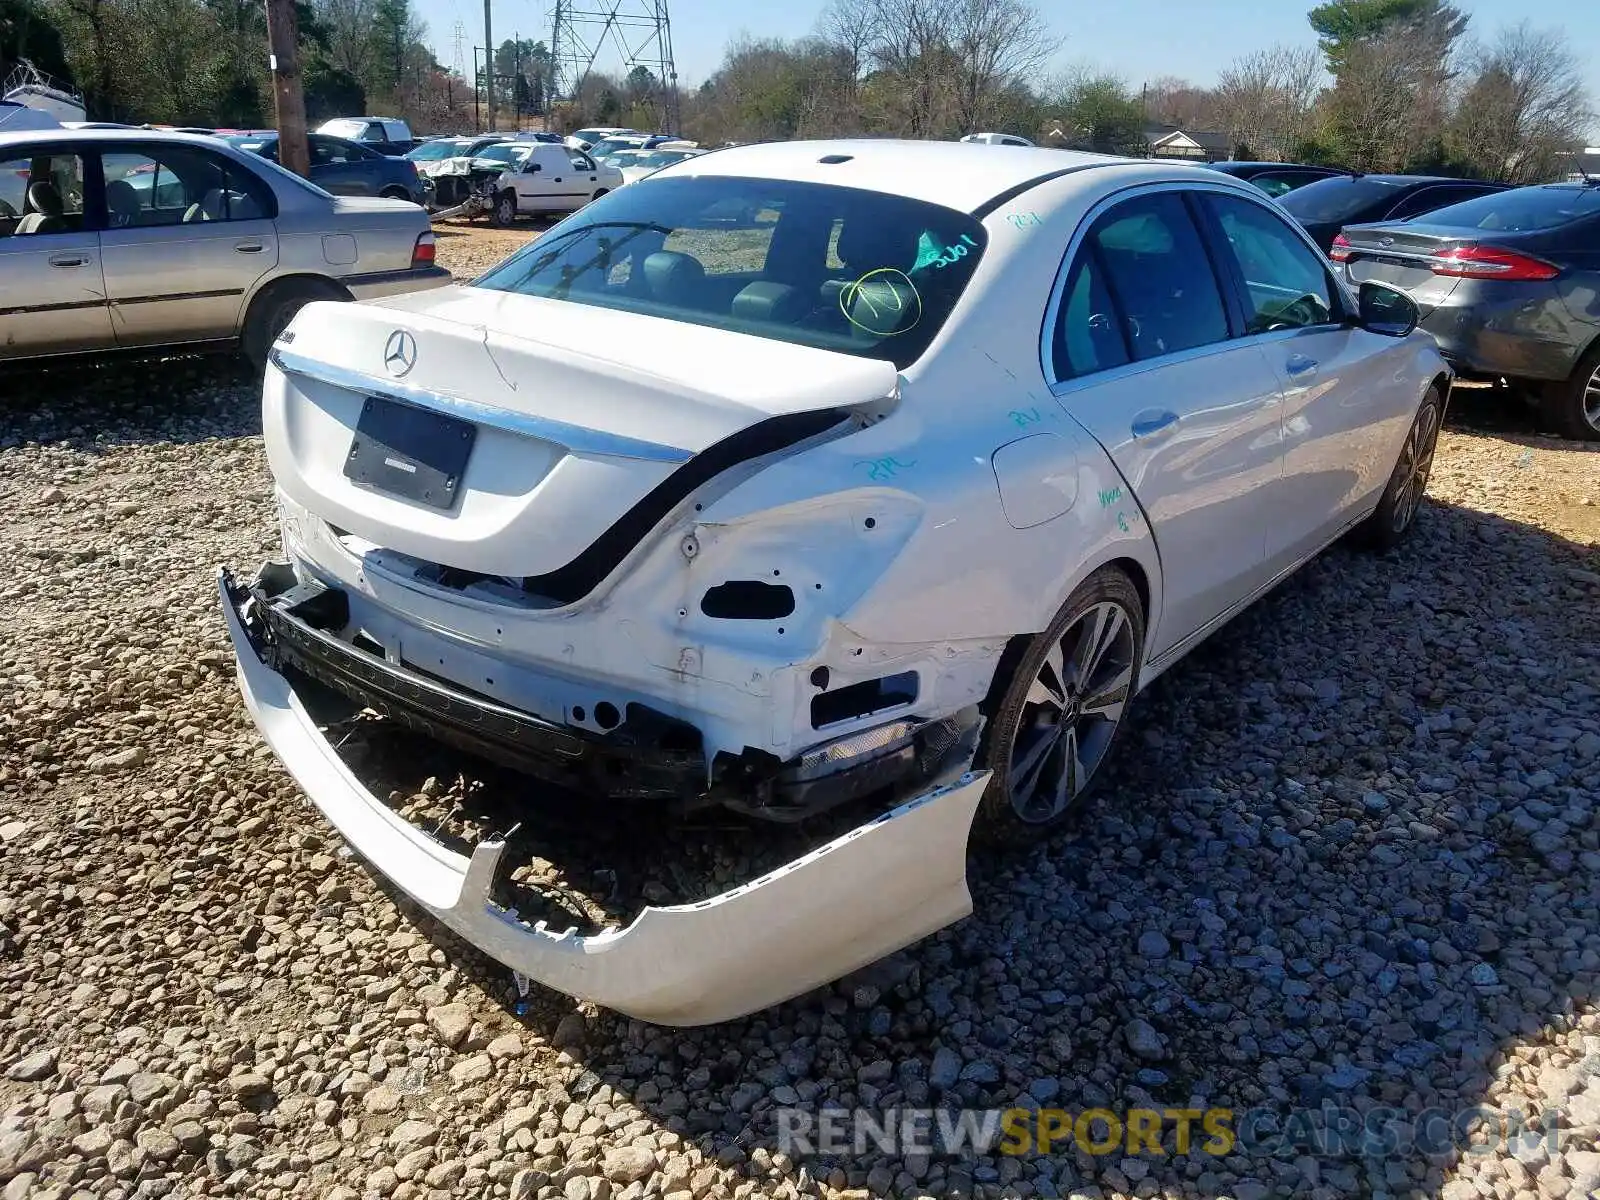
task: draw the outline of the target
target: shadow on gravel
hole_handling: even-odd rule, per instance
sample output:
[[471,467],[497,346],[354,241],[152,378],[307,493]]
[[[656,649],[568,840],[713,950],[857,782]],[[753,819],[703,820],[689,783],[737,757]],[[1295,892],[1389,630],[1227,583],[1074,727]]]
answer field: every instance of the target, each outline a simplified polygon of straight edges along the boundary
[[[1592,783],[1600,763],[1600,647],[1571,618],[1596,604],[1594,551],[1497,517],[1429,502],[1408,547],[1381,559],[1337,547],[1211,640],[1142,697],[1110,778],[1078,826],[1025,855],[973,857],[974,916],[845,981],[744,1020],[704,1029],[662,1029],[608,1013],[591,1016],[568,1092],[581,1098],[602,1084],[729,1163],[767,1164],[780,1148],[779,1109],[921,1109],[1090,1108],[1231,1110],[1232,1153],[1206,1154],[1198,1123],[1187,1154],[1175,1154],[1175,1121],[1163,1121],[1162,1153],[1086,1152],[1064,1139],[1046,1156],[878,1152],[801,1156],[812,1178],[875,1192],[1057,1196],[1090,1185],[1136,1195],[1439,1195],[1446,1174],[1486,1171],[1511,1190],[1563,1195],[1571,1181],[1550,1165],[1545,1113],[1567,1108],[1581,1128],[1563,1135],[1562,1150],[1591,1147],[1600,1118],[1600,1043],[1591,1012],[1600,965],[1600,832]],[[573,892],[570,924],[617,919],[626,908],[715,891],[788,850],[794,832],[730,822],[677,830],[624,809],[582,807],[549,821],[542,834],[578,860],[533,860],[521,875],[535,893],[556,882]],[[367,751],[414,820],[434,812],[444,835],[470,839],[498,781],[450,756],[415,758],[416,741],[385,749],[377,732]],[[509,1008],[516,998],[508,974],[400,901],[404,909]],[[1480,1118],[1453,1116],[1486,1104],[1519,1111],[1533,1130],[1515,1144],[1465,1147]],[[535,987],[524,1019],[548,1039],[572,1003]],[[1362,1153],[1361,1122],[1400,1139],[1390,1153]],[[1322,1134],[1327,1108],[1345,1111],[1345,1143]]]
[[0,368],[0,394],[6,398],[0,409],[0,449],[33,443],[61,443],[87,451],[110,446],[199,441],[260,435],[260,374],[236,355],[210,354],[161,357],[104,356],[68,359],[35,368]]

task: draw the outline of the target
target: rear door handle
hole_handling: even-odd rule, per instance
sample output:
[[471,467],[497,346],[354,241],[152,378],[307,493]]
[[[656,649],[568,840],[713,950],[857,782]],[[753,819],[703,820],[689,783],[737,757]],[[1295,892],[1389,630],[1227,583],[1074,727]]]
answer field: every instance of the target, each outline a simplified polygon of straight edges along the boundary
[[1315,371],[1319,365],[1317,361],[1300,354],[1295,354],[1290,356],[1285,365],[1286,373],[1293,378],[1309,374]]
[[1135,415],[1132,422],[1131,431],[1134,437],[1140,439],[1153,437],[1169,429],[1179,421],[1178,413],[1168,410],[1151,410],[1143,411]]
[[90,261],[87,255],[68,253],[52,254],[48,260],[50,265],[57,267],[68,268],[86,266]]
[[248,241],[236,243],[235,248],[236,252],[245,253],[258,253],[264,251],[264,246],[262,242]]

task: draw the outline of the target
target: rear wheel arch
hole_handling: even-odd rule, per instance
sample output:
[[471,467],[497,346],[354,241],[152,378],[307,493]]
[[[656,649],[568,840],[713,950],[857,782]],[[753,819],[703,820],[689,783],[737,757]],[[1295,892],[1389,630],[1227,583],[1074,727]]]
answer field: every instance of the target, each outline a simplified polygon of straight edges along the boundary
[[992,715],[1011,683],[1016,667],[1033,641],[1084,581],[1099,571],[1108,568],[1119,570],[1129,579],[1138,594],[1145,623],[1146,651],[1154,625],[1152,581],[1149,568],[1136,558],[1126,555],[1107,559],[1076,575],[1062,592],[1054,608],[1045,615],[1045,622],[1040,631],[1013,634],[996,662],[987,695],[981,706],[986,716]]
[[1575,440],[1600,441],[1600,425],[1595,417],[1587,416],[1585,411],[1593,409],[1586,395],[1590,381],[1600,377],[1600,334],[1596,334],[1582,350],[1568,379],[1547,384],[1543,390],[1541,408],[1546,422],[1562,435]]
[[273,342],[283,326],[273,327],[276,313],[297,298],[302,305],[317,299],[349,301],[354,297],[342,284],[326,276],[303,273],[274,277],[259,287],[246,306],[240,333],[241,350],[258,367],[263,365]]

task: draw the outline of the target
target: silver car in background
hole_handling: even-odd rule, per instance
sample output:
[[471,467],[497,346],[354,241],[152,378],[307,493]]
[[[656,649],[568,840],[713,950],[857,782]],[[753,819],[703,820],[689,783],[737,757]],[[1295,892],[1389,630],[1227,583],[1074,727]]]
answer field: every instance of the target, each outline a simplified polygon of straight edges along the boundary
[[301,306],[314,299],[369,299],[445,284],[452,276],[434,263],[434,238],[427,214],[408,201],[334,196],[263,158],[237,150],[215,138],[137,130],[61,130],[0,134],[0,363],[57,355],[125,348],[237,345],[258,364]]

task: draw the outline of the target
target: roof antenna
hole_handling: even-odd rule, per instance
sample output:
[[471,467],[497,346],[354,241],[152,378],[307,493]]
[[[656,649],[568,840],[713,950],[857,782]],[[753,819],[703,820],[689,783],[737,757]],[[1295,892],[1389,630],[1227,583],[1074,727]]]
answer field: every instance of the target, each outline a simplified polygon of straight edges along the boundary
[[1583,160],[1586,154],[1600,152],[1600,148],[1587,147],[1582,150],[1573,152],[1574,161],[1578,173],[1586,186],[1600,186],[1600,180],[1590,175],[1585,169]]

